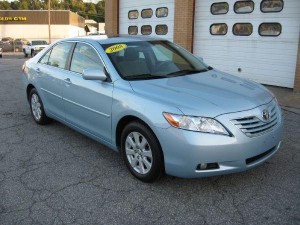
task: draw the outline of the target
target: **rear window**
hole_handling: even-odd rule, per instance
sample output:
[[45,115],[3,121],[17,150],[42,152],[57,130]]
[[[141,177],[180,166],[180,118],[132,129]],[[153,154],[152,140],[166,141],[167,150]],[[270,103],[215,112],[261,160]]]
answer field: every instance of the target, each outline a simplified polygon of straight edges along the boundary
[[46,45],[49,44],[45,41],[32,41],[32,45]]

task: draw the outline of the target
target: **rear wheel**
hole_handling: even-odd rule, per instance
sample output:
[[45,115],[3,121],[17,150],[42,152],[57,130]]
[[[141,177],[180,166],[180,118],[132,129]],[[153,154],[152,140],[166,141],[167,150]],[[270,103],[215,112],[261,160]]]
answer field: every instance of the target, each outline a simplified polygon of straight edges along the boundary
[[34,50],[31,50],[31,57],[34,57],[35,55],[35,54]]
[[45,113],[43,104],[35,88],[33,88],[30,92],[29,98],[30,104],[31,113],[35,122],[42,125],[47,124],[51,121],[51,119],[47,117]]
[[159,178],[162,174],[164,170],[163,154],[159,143],[152,131],[142,123],[136,121],[128,124],[124,129],[121,136],[121,149],[123,158],[127,167],[134,176],[144,182],[152,182]]
[[25,50],[24,48],[23,51],[24,55],[27,59],[28,55]]

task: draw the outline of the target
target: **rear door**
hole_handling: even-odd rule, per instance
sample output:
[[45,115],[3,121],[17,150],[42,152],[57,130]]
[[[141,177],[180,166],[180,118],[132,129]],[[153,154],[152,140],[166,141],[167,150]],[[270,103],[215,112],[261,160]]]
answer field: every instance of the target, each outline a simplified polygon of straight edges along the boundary
[[72,125],[90,134],[106,141],[111,142],[111,111],[112,101],[113,83],[94,80],[84,80],[82,77],[83,70],[89,68],[95,68],[104,70],[104,66],[97,52],[92,45],[85,43],[77,43],[74,50],[70,64],[70,70],[66,78],[67,82],[65,82],[66,87],[63,93],[63,100],[64,104],[66,121]]
[[56,45],[43,56],[39,62],[38,67],[36,68],[38,76],[37,77],[41,94],[45,109],[47,114],[63,119],[64,113],[62,97],[62,92],[65,87],[65,80],[67,77],[68,72],[66,70],[67,60],[71,49],[74,43],[64,42]]

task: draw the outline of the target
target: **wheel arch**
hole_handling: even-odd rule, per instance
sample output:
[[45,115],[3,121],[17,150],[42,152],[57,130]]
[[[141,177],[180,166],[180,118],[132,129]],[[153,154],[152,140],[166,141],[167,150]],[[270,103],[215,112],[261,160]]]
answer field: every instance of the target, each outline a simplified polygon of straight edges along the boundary
[[29,102],[29,95],[32,89],[35,88],[34,85],[30,84],[29,83],[26,89],[27,99]]
[[127,116],[122,117],[119,121],[116,127],[115,137],[116,145],[117,149],[120,150],[121,144],[121,136],[122,132],[126,125],[134,121],[137,121],[141,123],[145,126],[152,132],[158,143],[162,152],[163,157],[164,157],[163,150],[162,150],[160,142],[152,128],[144,121],[138,117],[136,116],[131,115],[127,115]]

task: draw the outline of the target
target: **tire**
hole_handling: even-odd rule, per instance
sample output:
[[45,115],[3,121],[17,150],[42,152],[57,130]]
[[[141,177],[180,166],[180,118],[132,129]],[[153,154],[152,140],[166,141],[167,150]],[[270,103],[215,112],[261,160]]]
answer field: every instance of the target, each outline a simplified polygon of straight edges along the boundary
[[2,58],[2,54],[1,53],[0,58]]
[[121,153],[126,165],[129,170],[135,177],[144,182],[153,182],[159,178],[163,174],[164,170],[164,165],[163,154],[159,143],[157,139],[151,130],[143,124],[137,121],[134,121],[125,126],[122,132],[121,137]]
[[31,50],[31,57],[34,57],[35,55],[35,54],[34,50]]
[[28,56],[28,55],[25,50],[24,48],[23,50],[25,58],[29,57]]
[[47,124],[52,121],[51,120],[50,118],[46,116],[44,109],[44,107],[42,101],[35,88],[33,88],[30,92],[29,96],[29,100],[31,112],[32,116],[36,123],[43,125]]

